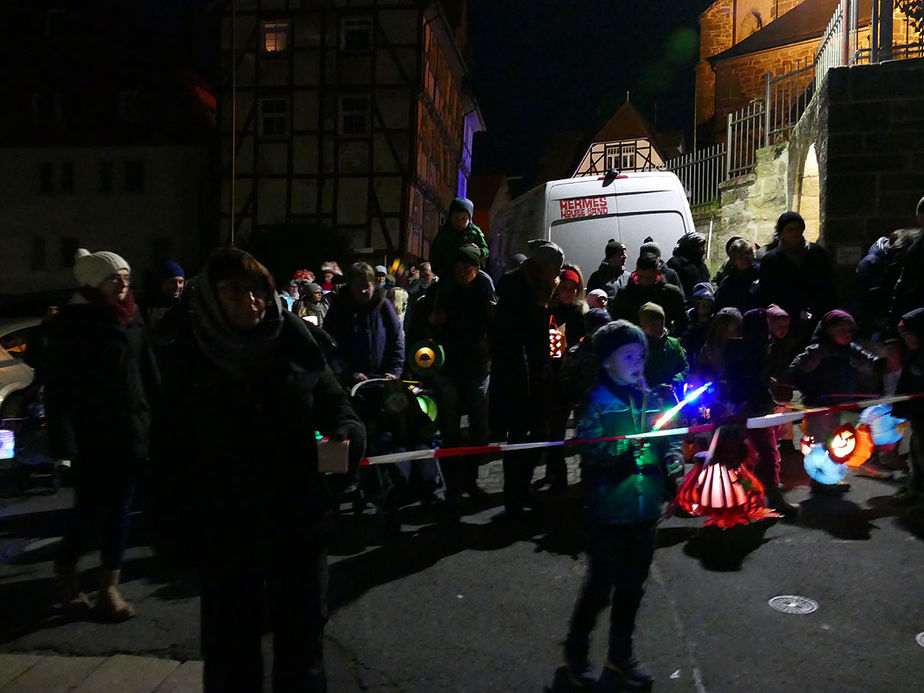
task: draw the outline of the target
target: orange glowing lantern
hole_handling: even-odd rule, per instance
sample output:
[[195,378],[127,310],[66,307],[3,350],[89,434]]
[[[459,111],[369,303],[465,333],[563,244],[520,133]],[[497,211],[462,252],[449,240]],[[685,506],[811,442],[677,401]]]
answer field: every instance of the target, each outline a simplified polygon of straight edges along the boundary
[[800,450],[803,457],[809,455],[815,443],[814,436],[807,435],[802,437],[800,444]]
[[873,438],[869,426],[861,425],[856,428],[849,424],[845,424],[834,430],[829,447],[829,455],[835,462],[852,467],[858,467],[865,463],[870,457],[874,448]]
[[551,316],[549,324],[549,342],[550,356],[553,358],[562,358],[566,347],[566,342],[563,327],[559,328],[554,318]]

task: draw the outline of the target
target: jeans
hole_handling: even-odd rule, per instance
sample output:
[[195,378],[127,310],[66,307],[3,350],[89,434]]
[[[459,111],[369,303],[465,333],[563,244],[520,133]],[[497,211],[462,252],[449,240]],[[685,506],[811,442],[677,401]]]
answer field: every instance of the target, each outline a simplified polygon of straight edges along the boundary
[[755,429],[747,429],[747,438],[751,443],[757,455],[757,459],[754,471],[757,477],[766,488],[778,486],[780,482],[780,472],[781,456],[777,444],[776,427]]
[[290,543],[262,539],[277,546],[261,547],[259,537],[253,543],[243,536],[237,536],[236,546],[226,545],[223,551],[210,551],[201,568],[201,633],[204,662],[204,692],[209,693],[261,693],[263,676],[261,641],[264,630],[264,605],[268,607],[269,620],[273,635],[273,692],[278,693],[324,693],[327,689],[323,660],[323,633],[327,618],[328,571],[326,546],[320,538],[310,538]]
[[611,662],[618,663],[632,656],[632,637],[636,615],[644,593],[643,586],[648,574],[655,547],[655,524],[635,524],[631,525],[594,525],[590,527],[589,546],[587,551],[588,565],[586,578],[573,611],[565,644],[567,661],[575,663],[586,661],[592,631],[600,612],[611,602],[608,657]]
[[78,458],[74,460],[74,507],[71,522],[63,538],[58,560],[62,566],[75,566],[95,532],[99,527],[101,566],[104,570],[119,570],[128,537],[130,512],[135,488],[141,467],[141,461],[134,459],[116,459]]
[[[470,378],[440,375],[433,380],[433,389],[436,397],[438,410],[438,421],[444,447],[455,447],[461,445],[461,417],[466,412],[469,417],[469,445],[485,445],[488,441],[488,391],[490,376]],[[454,458],[448,458],[441,462],[447,493],[450,498],[457,498],[460,491],[476,483],[480,456],[465,456]]]

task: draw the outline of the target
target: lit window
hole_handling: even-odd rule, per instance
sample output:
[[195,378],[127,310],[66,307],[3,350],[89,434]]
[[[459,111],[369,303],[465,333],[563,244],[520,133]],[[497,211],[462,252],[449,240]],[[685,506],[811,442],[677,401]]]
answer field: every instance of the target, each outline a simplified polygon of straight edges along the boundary
[[268,21],[263,23],[263,45],[265,53],[286,53],[288,40],[289,26],[289,21]]
[[368,97],[349,97],[343,96],[341,100],[341,134],[348,135],[366,134],[369,130],[369,115],[370,103]]
[[344,17],[341,23],[341,45],[343,50],[348,51],[369,51],[372,47],[372,21],[371,17]]
[[278,137],[285,136],[288,132],[288,99],[284,97],[261,98],[260,105],[260,113],[261,135],[265,137]]
[[126,161],[124,164],[124,191],[128,193],[142,193],[144,189],[144,170],[142,161]]

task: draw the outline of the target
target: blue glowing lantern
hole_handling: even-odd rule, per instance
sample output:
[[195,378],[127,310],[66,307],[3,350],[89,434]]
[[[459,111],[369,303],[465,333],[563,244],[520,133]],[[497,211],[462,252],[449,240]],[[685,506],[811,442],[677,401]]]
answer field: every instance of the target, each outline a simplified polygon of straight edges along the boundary
[[888,404],[879,404],[867,408],[862,411],[859,418],[859,424],[865,424],[869,427],[873,441],[876,446],[890,445],[899,442],[902,438],[902,432],[898,430],[899,426],[907,421],[892,415],[892,406]]
[[829,456],[825,446],[815,443],[804,457],[804,467],[809,476],[815,481],[821,484],[831,485],[842,482],[846,476],[848,468],[846,464],[840,464],[832,460]]
[[12,430],[4,429],[0,429],[0,459],[12,459],[15,455],[15,435]]

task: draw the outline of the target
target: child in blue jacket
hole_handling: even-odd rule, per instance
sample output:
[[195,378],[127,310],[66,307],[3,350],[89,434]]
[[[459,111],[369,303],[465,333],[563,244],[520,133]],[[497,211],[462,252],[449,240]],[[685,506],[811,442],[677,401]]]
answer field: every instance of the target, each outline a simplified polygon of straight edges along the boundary
[[[566,671],[573,686],[590,687],[596,683],[588,660],[590,634],[600,612],[611,602],[608,658],[602,679],[638,690],[651,690],[652,676],[632,655],[632,632],[655,547],[655,526],[665,499],[683,473],[682,453],[677,438],[659,438],[648,441],[621,440],[583,444],[580,451],[589,527],[588,572],[572,614],[565,646]],[[638,327],[622,319],[601,327],[593,336],[593,347],[601,366],[597,384],[578,408],[577,436],[582,439],[595,439],[647,432],[666,406],[650,397],[643,384],[648,339]]]

